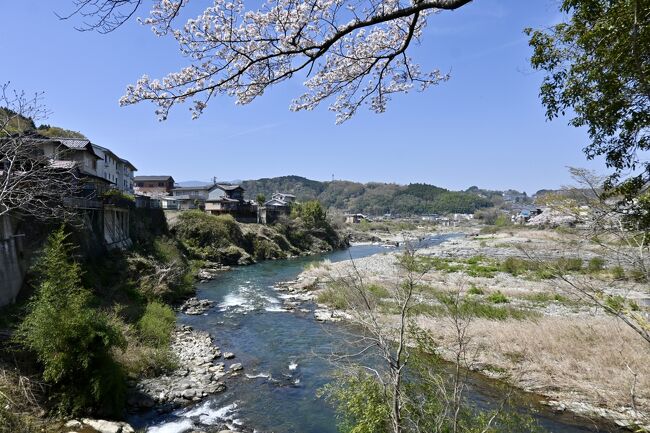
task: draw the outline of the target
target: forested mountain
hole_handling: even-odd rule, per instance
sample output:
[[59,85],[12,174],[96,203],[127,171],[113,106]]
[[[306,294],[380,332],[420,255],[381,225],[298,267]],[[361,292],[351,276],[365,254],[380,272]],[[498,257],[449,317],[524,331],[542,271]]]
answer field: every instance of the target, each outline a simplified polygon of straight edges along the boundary
[[360,183],[340,180],[323,182],[311,180],[298,176],[283,176],[279,177],[245,181],[241,184],[246,190],[246,197],[253,200],[260,193],[269,198],[274,191],[295,194],[299,201],[318,199],[324,206],[348,212],[359,212],[371,215],[381,215],[388,213],[404,215],[434,213],[470,213],[480,208],[492,206],[492,201],[473,192],[452,191],[426,184],[417,184],[403,185],[380,183]]

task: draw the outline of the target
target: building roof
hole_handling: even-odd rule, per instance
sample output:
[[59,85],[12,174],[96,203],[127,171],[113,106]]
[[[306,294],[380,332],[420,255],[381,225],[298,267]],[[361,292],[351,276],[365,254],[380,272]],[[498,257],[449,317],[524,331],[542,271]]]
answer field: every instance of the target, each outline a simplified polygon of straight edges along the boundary
[[93,145],[88,139],[66,138],[52,137],[51,140],[59,142],[63,144],[67,147],[73,149],[82,149],[86,148],[89,144]]
[[119,158],[122,163],[129,166],[133,171],[137,171],[137,168],[129,161],[123,158]]
[[216,186],[225,191],[232,191],[237,189],[241,189],[243,192],[244,188],[240,186],[242,185],[223,184],[216,184]]
[[167,181],[171,179],[172,181],[174,180],[172,176],[162,175],[153,175],[151,176],[135,176],[134,179],[136,182],[139,181]]
[[179,187],[175,187],[174,186],[173,191],[211,191],[217,187],[216,183],[213,185],[206,185]]
[[96,154],[91,142],[87,139],[70,138],[60,137],[48,137],[37,134],[32,138],[37,141],[48,142],[57,142],[68,148],[72,150],[87,151],[93,155],[97,159],[102,159]]
[[137,168],[131,163],[127,160],[118,156],[118,155],[114,153],[111,149],[92,143],[90,144],[94,147],[92,148],[98,149],[106,153],[108,153],[112,155],[115,159],[120,161],[124,164],[129,166],[133,169],[131,170],[137,171]]
[[265,202],[264,205],[265,206],[285,207],[287,207],[291,204],[289,202],[276,198],[272,198],[272,199]]
[[206,202],[213,203],[222,202],[235,203],[239,203],[240,201],[236,199],[232,199],[227,197],[223,197],[219,198],[211,199],[206,200]]

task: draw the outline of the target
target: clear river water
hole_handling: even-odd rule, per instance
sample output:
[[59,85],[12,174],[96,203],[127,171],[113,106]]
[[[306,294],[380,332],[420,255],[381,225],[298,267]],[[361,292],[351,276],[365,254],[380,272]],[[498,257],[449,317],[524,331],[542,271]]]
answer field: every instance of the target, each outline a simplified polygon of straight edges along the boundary
[[[384,253],[388,248],[376,245],[362,245],[322,255],[288,260],[268,261],[245,267],[239,267],[220,275],[215,279],[197,286],[197,298],[214,300],[218,304],[205,315],[195,316],[179,315],[179,322],[210,333],[221,350],[236,353],[235,362],[243,363],[244,371],[240,376],[227,379],[227,391],[210,397],[194,406],[163,414],[154,411],[134,416],[129,420],[135,427],[145,429],[149,433],[182,433],[195,431],[218,432],[226,425],[247,431],[266,433],[338,433],[335,414],[326,402],[316,396],[317,390],[329,381],[336,367],[327,360],[327,355],[340,349],[347,324],[318,323],[311,312],[286,312],[281,307],[281,294],[273,289],[277,283],[295,279],[305,266],[313,262],[323,260],[337,261]],[[616,431],[605,425],[593,423],[566,413],[558,413],[538,403],[536,397],[522,393],[515,397],[515,405],[533,415],[546,432],[573,433],[603,431]],[[488,407],[500,400],[500,392],[494,383],[477,375],[471,375],[470,398],[480,407]],[[422,240],[423,245],[439,243],[451,235],[440,235]],[[314,305],[305,303],[304,307],[313,311]]]

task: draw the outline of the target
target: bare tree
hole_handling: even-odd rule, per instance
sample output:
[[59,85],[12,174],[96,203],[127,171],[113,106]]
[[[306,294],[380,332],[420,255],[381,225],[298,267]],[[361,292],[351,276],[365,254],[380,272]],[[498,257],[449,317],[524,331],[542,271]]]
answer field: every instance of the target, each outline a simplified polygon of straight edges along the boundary
[[24,92],[11,91],[6,83],[0,88],[0,217],[9,214],[16,216],[30,216],[39,219],[64,218],[70,216],[69,209],[65,206],[64,199],[75,195],[78,189],[78,178],[75,165],[69,161],[54,161],[44,154],[34,133],[34,120],[40,120],[47,114],[41,103],[41,95],[37,94],[32,97],[27,97]]
[[[576,185],[564,188],[560,193],[546,197],[543,202],[559,216],[571,216],[578,224],[585,238],[599,246],[605,261],[626,268],[633,277],[643,283],[639,286],[650,296],[647,283],[650,279],[650,260],[648,256],[650,247],[650,224],[648,224],[650,199],[647,185],[642,187],[635,200],[630,201],[613,190],[604,188],[606,179],[584,169],[570,168],[571,173]],[[570,290],[593,305],[618,318],[643,338],[646,342],[650,343],[650,322],[635,300],[625,295],[625,291],[617,290],[617,282],[572,275],[560,266],[554,266],[537,259],[532,251],[523,250],[526,255],[548,269],[556,278],[565,283]]]
[[[467,402],[467,373],[474,357],[468,353],[470,340],[468,329],[472,317],[463,306],[462,287],[443,300],[442,305],[455,332],[453,353],[455,364],[452,374],[442,373],[437,353],[438,346],[428,333],[416,324],[414,308],[417,304],[423,278],[431,268],[427,262],[420,260],[412,249],[408,248],[399,258],[398,265],[401,273],[396,284],[391,285],[388,298],[383,302],[376,294],[383,289],[365,283],[362,274],[352,259],[352,273],[329,283],[345,298],[345,310],[350,320],[363,328],[364,333],[352,335],[350,342],[359,349],[353,352],[335,356],[335,360],[353,377],[358,368],[368,372],[381,387],[387,409],[389,425],[386,430],[392,433],[483,432],[493,431],[496,421],[504,415],[503,407],[509,396],[509,392],[498,407],[481,417],[476,417],[469,408]],[[354,431],[367,431],[377,427],[370,415],[360,422],[370,422],[364,428]],[[378,362],[368,363],[374,353]],[[344,394],[348,393],[351,383],[347,383]]]
[[[128,88],[120,103],[124,105],[151,100],[157,107],[156,112],[160,119],[165,119],[175,104],[191,100],[193,116],[199,116],[213,96],[221,94],[235,97],[237,104],[247,104],[263,94],[266,89],[296,75],[305,79],[306,92],[291,103],[291,110],[312,110],[325,100],[334,99],[329,108],[337,113],[337,123],[349,120],[363,104],[376,112],[384,112],[392,94],[425,89],[448,79],[448,75],[436,70],[426,72],[407,55],[409,46],[420,41],[429,16],[438,12],[456,10],[473,0],[266,0],[257,10],[245,8],[243,0],[215,0],[199,16],[178,27],[174,24],[188,0],[154,0],[149,16],[143,20],[159,36],[170,35],[176,39],[182,55],[192,62],[180,71],[171,73],[162,79],[151,79],[146,75]],[[63,18],[81,15],[86,20],[82,29],[109,32],[115,30],[133,15],[142,4],[143,0],[74,0],[75,9]]]

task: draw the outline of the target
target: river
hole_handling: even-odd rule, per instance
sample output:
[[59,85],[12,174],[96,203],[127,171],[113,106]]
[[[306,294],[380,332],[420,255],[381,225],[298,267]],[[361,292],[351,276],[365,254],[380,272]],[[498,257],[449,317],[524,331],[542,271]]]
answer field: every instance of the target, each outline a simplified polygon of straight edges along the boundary
[[[269,433],[337,433],[335,414],[323,400],[316,397],[317,390],[329,381],[335,368],[327,359],[327,355],[340,349],[346,325],[317,322],[312,315],[313,305],[305,305],[309,312],[287,312],[281,309],[281,295],[272,288],[278,283],[295,279],[305,266],[313,262],[327,259],[333,262],[387,252],[387,248],[376,245],[362,245],[322,255],[288,260],[268,261],[249,266],[236,268],[197,286],[197,298],[214,300],[219,305],[202,316],[189,316],[179,313],[179,322],[211,333],[221,350],[236,353],[236,361],[244,365],[244,374],[227,380],[227,390],[193,406],[166,414],[151,413],[132,417],[129,421],[138,428],[147,427],[149,433],[181,433],[195,431],[217,432],[223,429],[224,424],[250,431]],[[567,433],[611,431],[607,428],[568,414],[558,414],[539,404],[534,397],[521,393],[516,398],[524,409],[536,418],[545,431]],[[499,400],[498,390],[492,383],[473,374],[470,389],[471,398],[479,407],[488,407]],[[440,243],[451,235],[441,235],[425,239],[424,244]]]

